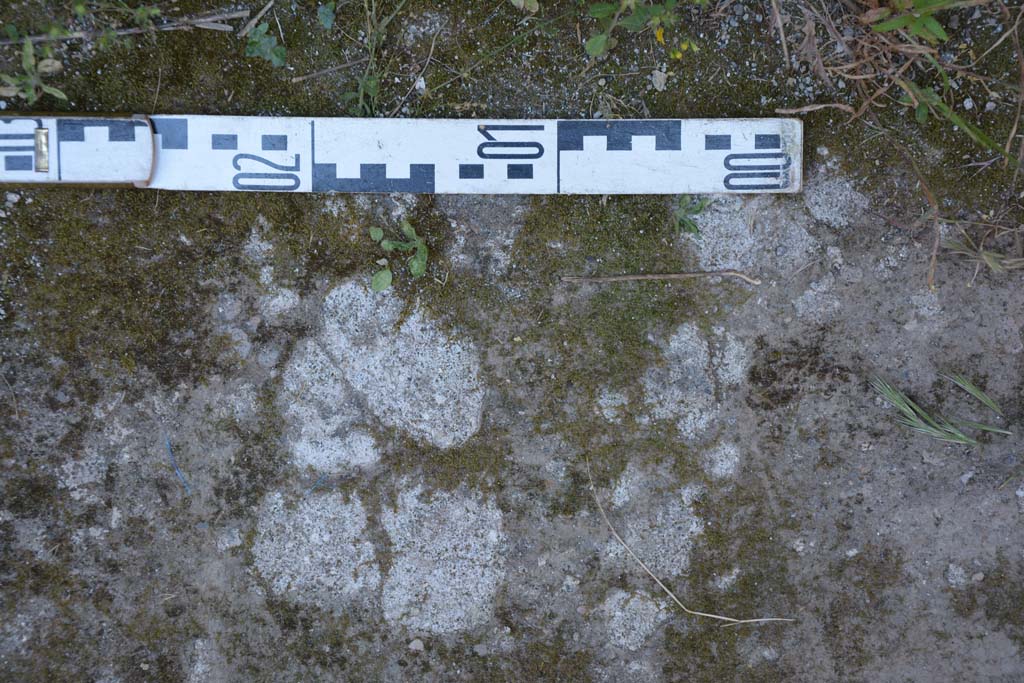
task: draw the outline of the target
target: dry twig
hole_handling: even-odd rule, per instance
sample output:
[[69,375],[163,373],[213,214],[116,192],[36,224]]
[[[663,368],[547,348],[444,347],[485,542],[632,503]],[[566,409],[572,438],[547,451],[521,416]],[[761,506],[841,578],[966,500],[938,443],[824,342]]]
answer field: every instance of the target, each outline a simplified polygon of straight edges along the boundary
[[806,113],[823,109],[834,108],[852,114],[856,113],[854,109],[851,105],[843,103],[822,103],[820,104],[814,104],[801,107],[788,109],[784,108],[779,108],[775,109],[775,113],[786,115]]
[[294,77],[291,79],[291,83],[299,83],[314,78],[332,73],[354,66],[361,64],[368,61],[368,57],[363,57],[363,58],[339,65],[327,68],[301,76]]
[[[1022,7],[1011,27],[1007,30],[990,46],[978,57],[971,62],[969,66],[973,68],[983,60],[993,51],[999,47],[1007,38],[1016,33],[1019,26],[1024,15],[1024,7]],[[1000,2],[1000,9],[1005,19],[1009,19],[1009,11],[1006,7],[1005,2]]]
[[[1004,155],[1008,164],[1009,153],[1013,140],[1016,136],[1021,116],[1024,111],[1024,55],[1019,37],[1018,30],[1024,11],[1024,6],[1018,12],[1018,16],[1012,27],[1001,37],[999,42],[1009,34],[1012,38],[1014,49],[1018,59],[1020,88],[1018,94],[1017,108],[1012,128],[1004,149]],[[1014,167],[1011,189],[1015,190],[1020,170],[1019,165]],[[1000,9],[1005,20],[1009,20],[1010,13],[1004,2],[1000,2]],[[1022,139],[1017,159],[1024,158],[1024,139]]]
[[904,146],[893,139],[880,124],[876,124],[890,142],[911,165],[917,177],[929,207],[929,211],[925,218],[932,221],[934,234],[933,243],[930,256],[927,278],[927,284],[930,290],[935,291],[935,276],[939,247],[941,243],[941,218],[939,205],[935,196],[928,185],[920,168],[910,151]]
[[[229,12],[205,15],[198,17],[173,21],[144,28],[140,27],[121,29],[114,32],[117,36],[137,35],[151,32],[162,32],[180,30],[191,30],[195,28],[203,28],[217,30],[224,30],[219,22],[237,19],[246,18],[250,15],[249,9]],[[31,36],[24,38],[0,40],[0,46],[20,44],[26,39],[34,43],[51,42],[60,42],[89,39],[95,36],[94,32],[76,31],[65,35],[55,36],[47,34]]]
[[160,93],[162,82],[162,67],[158,67],[158,79],[155,91],[151,113],[154,114],[156,113],[156,109]]
[[784,58],[784,68],[788,70],[790,67],[790,61],[786,35],[784,29],[782,15],[779,6],[778,0],[772,0],[772,10],[780,40]]
[[438,30],[433,36],[427,57],[423,67],[404,96],[389,114],[389,117],[395,117],[401,108],[409,98],[415,88],[418,81],[423,78],[431,62],[435,47],[436,41],[441,30]]
[[598,495],[592,474],[589,457],[585,456],[588,478],[592,495],[602,520],[618,543],[622,546],[629,555],[678,607],[688,615],[708,618],[726,622],[722,627],[748,624],[774,622],[792,622],[796,620],[789,618],[771,618],[737,619],[725,616],[693,610],[686,607],[677,597],[651,570],[636,554],[619,534],[609,520]]
[[275,0],[269,0],[269,1],[237,34],[239,38],[244,38],[253,30],[262,18],[273,6]]
[[610,276],[583,277],[579,276],[564,276],[560,279],[564,282],[593,283],[663,280],[683,280],[710,277],[732,277],[740,279],[752,285],[760,285],[762,281],[735,270],[721,270],[717,271],[700,271],[656,274],[633,274]]

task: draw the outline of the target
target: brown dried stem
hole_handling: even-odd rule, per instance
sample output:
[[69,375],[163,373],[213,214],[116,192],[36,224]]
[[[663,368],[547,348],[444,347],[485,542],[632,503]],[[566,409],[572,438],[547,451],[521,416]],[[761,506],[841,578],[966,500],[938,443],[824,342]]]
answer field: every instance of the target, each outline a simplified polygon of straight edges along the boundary
[[711,277],[732,277],[740,279],[752,285],[760,285],[762,281],[735,270],[720,270],[718,271],[700,271],[653,274],[631,274],[611,276],[596,276],[592,277],[574,276],[564,276],[560,279],[564,282],[591,283],[599,283],[637,281],[668,280],[682,280]]
[[611,523],[599,498],[592,474],[589,457],[585,456],[588,478],[592,495],[602,520],[618,543],[622,546],[629,555],[678,607],[688,615],[708,618],[726,622],[722,627],[771,622],[792,622],[796,620],[789,618],[768,618],[738,619],[689,609],[678,598],[652,571],[636,554],[619,534]]
[[[202,15],[198,17],[173,21],[144,28],[140,27],[121,29],[114,32],[117,36],[137,35],[152,32],[160,32],[180,30],[191,30],[195,28],[202,28],[214,30],[224,30],[217,22],[246,18],[250,15],[249,9],[236,11]],[[76,31],[60,36],[54,36],[47,34],[26,37],[33,43],[54,42],[62,42],[94,38],[97,33],[84,31]],[[22,44],[26,38],[0,40],[0,46]]]

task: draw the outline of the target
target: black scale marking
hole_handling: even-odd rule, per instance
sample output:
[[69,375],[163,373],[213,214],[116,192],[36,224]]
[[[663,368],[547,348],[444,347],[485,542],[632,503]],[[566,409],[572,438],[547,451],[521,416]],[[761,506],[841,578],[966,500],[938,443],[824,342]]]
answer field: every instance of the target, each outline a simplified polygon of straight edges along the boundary
[[[34,152],[34,129],[42,126],[42,120],[8,119],[0,119],[0,130],[23,130],[27,132],[6,132],[0,133],[0,154],[4,159],[4,171],[34,171],[34,154],[21,154],[21,152]],[[19,126],[18,123],[29,123],[28,127]]]
[[633,121],[599,121],[559,121],[557,127],[558,151],[584,151],[583,137],[607,137],[607,151],[631,151],[633,136],[655,136],[655,149],[659,151],[681,151],[681,120]]
[[121,142],[136,142],[136,130],[141,128],[149,131],[148,123],[138,120],[74,119],[57,119],[57,158],[58,180],[62,179],[62,170],[61,165],[62,151],[65,144],[85,141],[85,128],[105,128],[107,132],[107,140],[112,143]]

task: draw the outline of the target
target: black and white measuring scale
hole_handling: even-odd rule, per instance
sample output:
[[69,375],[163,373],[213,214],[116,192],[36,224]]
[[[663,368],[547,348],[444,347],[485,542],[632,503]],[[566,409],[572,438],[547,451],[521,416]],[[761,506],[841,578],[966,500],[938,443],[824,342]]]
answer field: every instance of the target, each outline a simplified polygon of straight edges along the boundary
[[0,119],[0,183],[121,185],[170,190],[308,192],[395,192],[469,194],[663,194],[800,192],[802,177],[802,122],[793,119],[493,120],[262,117],[160,115],[127,117],[18,116]]

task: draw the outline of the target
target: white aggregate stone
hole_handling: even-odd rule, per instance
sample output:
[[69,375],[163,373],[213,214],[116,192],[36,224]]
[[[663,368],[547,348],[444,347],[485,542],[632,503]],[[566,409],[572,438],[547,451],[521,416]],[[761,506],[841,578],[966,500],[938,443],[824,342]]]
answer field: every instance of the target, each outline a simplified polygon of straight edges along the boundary
[[272,492],[265,499],[260,510],[255,543],[252,550],[256,568],[278,596],[293,602],[325,608],[338,608],[358,598],[369,599],[376,593],[381,579],[372,543],[366,539],[367,516],[360,500],[354,497],[347,503],[337,494],[308,495],[292,507],[287,506],[281,494]]
[[280,400],[287,427],[285,434],[296,465],[312,467],[318,471],[331,472],[346,468],[371,465],[380,458],[375,440],[369,433],[358,428],[361,418],[355,395],[332,361],[314,340],[306,340],[296,349],[283,374]]
[[673,334],[664,353],[664,363],[650,367],[642,378],[645,394],[645,399],[651,416],[656,419],[673,419],[682,435],[689,440],[701,436],[711,424],[718,411],[715,399],[713,381],[709,373],[710,353],[708,345],[697,326],[691,323],[684,323]]
[[390,622],[400,624],[411,630],[438,634],[462,631],[487,622],[493,611],[493,603],[505,575],[503,549],[505,541],[501,512],[495,505],[464,493],[434,492],[428,501],[419,487],[400,492],[396,510],[385,507],[381,519],[392,543],[393,563],[383,587],[384,616]]
[[639,650],[658,627],[669,615],[661,604],[643,595],[632,595],[619,589],[613,589],[602,604],[601,613],[606,618],[609,638],[616,646],[632,651]]
[[463,443],[480,428],[484,391],[480,376],[480,360],[473,343],[448,337],[417,307],[402,319],[402,302],[392,293],[374,293],[353,280],[331,290],[324,302],[320,340],[348,383],[365,396],[367,405],[380,421],[443,448]]
[[[694,512],[692,503],[700,492],[696,486],[688,486],[671,495],[661,496],[661,500],[652,500],[641,509],[632,509],[622,515],[617,525],[619,532],[626,542],[654,573],[660,577],[680,575],[688,569],[692,552],[697,538],[703,533],[704,523]],[[610,539],[603,554],[619,567],[633,562],[615,539]]]

